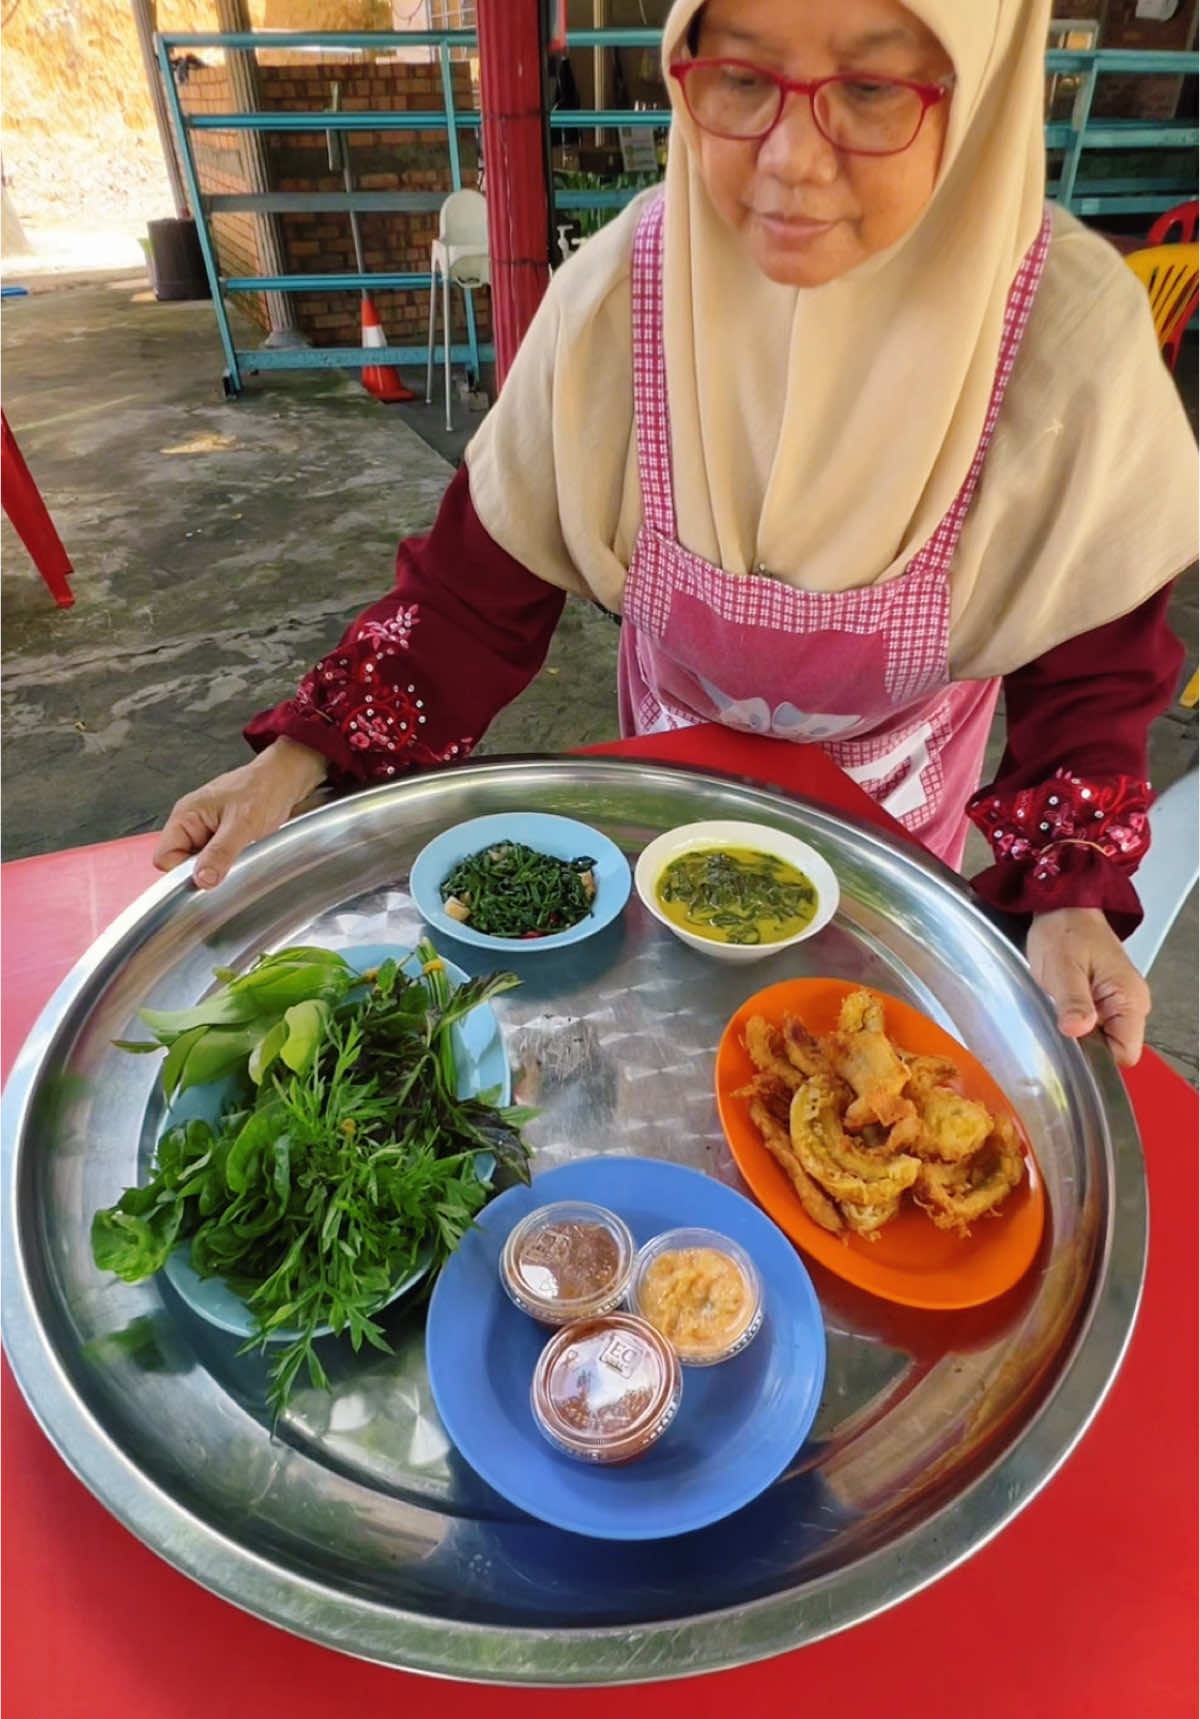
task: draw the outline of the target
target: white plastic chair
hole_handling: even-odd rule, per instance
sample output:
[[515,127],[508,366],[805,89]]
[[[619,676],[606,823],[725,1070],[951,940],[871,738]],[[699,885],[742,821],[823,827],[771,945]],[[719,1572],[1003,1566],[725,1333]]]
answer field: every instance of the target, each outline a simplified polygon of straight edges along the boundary
[[490,283],[486,200],[478,190],[464,189],[451,193],[442,204],[439,215],[439,237],[433,242],[431,257],[431,288],[428,342],[426,403],[431,403],[439,278],[441,282],[444,359],[446,430],[452,430],[451,403],[451,356],[450,284],[456,284],[467,294],[476,288]]
[[1200,771],[1193,769],[1163,792],[1150,807],[1151,847],[1132,878],[1145,914],[1141,925],[1123,944],[1128,957],[1143,975],[1149,971],[1200,873]]

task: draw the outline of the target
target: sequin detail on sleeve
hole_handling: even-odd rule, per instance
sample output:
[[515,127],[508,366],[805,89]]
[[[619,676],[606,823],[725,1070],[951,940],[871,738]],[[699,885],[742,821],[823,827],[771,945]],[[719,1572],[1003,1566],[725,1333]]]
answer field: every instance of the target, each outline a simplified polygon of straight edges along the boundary
[[475,740],[462,735],[446,745],[431,745],[424,734],[429,722],[426,703],[404,657],[420,617],[418,604],[409,604],[384,619],[362,619],[355,634],[304,676],[290,705],[299,718],[323,720],[337,730],[352,752],[360,756],[356,774],[362,780],[386,780],[412,765],[454,762],[469,755]]
[[1040,883],[1059,876],[1067,849],[1089,848],[1131,872],[1149,848],[1148,808],[1151,796],[1150,783],[1125,776],[1084,779],[1060,767],[1049,780],[1002,798],[984,789],[967,805],[968,816],[987,838],[998,861],[1012,861],[1028,868]]

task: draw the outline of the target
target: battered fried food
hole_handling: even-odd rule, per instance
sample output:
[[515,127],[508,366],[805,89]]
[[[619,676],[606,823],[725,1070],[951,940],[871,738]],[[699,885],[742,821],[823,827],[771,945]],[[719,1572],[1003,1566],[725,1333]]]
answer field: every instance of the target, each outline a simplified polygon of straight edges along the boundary
[[793,1090],[800,1085],[805,1076],[788,1059],[785,1053],[783,1038],[778,1028],[761,1016],[754,1016],[747,1020],[744,1037],[746,1049],[757,1069],[775,1076]]
[[970,1234],[970,1224],[979,1218],[994,1213],[1006,1197],[1020,1183],[1026,1170],[1016,1131],[1009,1118],[996,1116],[991,1131],[975,1156],[956,1164],[923,1163],[913,1192],[916,1202],[925,1210],[938,1228],[955,1231],[964,1237]]
[[750,1114],[768,1150],[789,1178],[807,1215],[822,1228],[834,1234],[840,1233],[844,1227],[838,1208],[804,1170],[794,1155],[787,1130],[778,1122],[758,1099],[752,1097],[748,1106]]
[[920,1156],[955,1164],[969,1158],[983,1146],[992,1128],[992,1116],[983,1104],[966,1098],[947,1087],[938,1085],[930,1088],[919,1104],[919,1128],[910,1148]]
[[766,1147],[791,1181],[809,1218],[845,1241],[852,1232],[874,1240],[900,1210],[906,1191],[938,1228],[967,1236],[975,1219],[994,1213],[1024,1178],[1025,1166],[1019,1135],[1012,1121],[961,1093],[959,1068],[947,1058],[906,1053],[887,1036],[883,1000],[861,989],[843,999],[836,1030],[819,1039],[796,1016],[785,1016],[781,1028],[759,1015],[747,1021],[744,1043],[757,1072],[739,1093]]
[[789,1132],[793,1148],[805,1170],[844,1206],[874,1207],[902,1193],[916,1181],[921,1163],[915,1156],[876,1154],[857,1146],[844,1131],[834,1089],[826,1077],[814,1076],[792,1098],[789,1120]]
[[897,1215],[900,1207],[900,1195],[879,1205],[858,1207],[848,1206],[844,1208],[846,1225],[856,1233],[862,1234],[872,1241],[877,1241],[881,1229]]
[[833,1076],[833,1068],[819,1041],[796,1016],[788,1014],[784,1017],[782,1032],[785,1053],[790,1063],[806,1078],[818,1075]]
[[734,1096],[747,1099],[758,1099],[776,1120],[785,1125],[788,1120],[793,1089],[773,1074],[759,1072],[754,1075],[748,1085],[735,1091]]
[[953,1063],[942,1057],[930,1055],[909,1056],[901,1053],[908,1070],[909,1080],[907,1093],[918,1105],[934,1086],[952,1086],[959,1077],[959,1071]]
[[868,991],[856,991],[845,998],[840,1011],[838,1029],[825,1040],[825,1047],[834,1069],[850,1086],[856,1096],[846,1111],[846,1126],[852,1130],[874,1120],[890,1126],[912,1117],[915,1108],[911,1100],[903,1096],[909,1077],[908,1069],[884,1030],[884,1016],[881,1002]]

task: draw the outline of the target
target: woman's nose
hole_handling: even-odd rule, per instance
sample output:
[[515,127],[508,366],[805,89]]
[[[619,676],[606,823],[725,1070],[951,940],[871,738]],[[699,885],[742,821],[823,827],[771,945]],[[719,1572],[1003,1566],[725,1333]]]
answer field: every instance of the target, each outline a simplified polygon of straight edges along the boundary
[[838,153],[817,127],[810,98],[803,93],[792,91],[787,96],[778,122],[759,147],[757,160],[759,168],[786,183],[831,183],[841,171]]

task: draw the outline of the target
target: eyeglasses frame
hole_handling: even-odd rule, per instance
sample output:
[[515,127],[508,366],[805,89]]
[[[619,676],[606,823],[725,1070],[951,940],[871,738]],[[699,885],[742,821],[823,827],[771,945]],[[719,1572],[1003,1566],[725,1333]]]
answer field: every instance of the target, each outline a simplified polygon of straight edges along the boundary
[[[863,77],[857,80],[853,74],[840,73],[814,80],[794,80],[752,62],[734,58],[718,58],[677,60],[668,70],[679,84],[689,113],[697,125],[709,135],[732,141],[762,143],[781,121],[790,94],[802,94],[808,97],[813,122],[823,139],[840,153],[882,158],[903,153],[915,144],[929,110],[951,95],[954,84],[953,75],[934,84],[888,77]],[[921,99],[922,107],[916,128],[908,142],[897,149],[883,150],[850,149],[827,135],[818,116],[815,100],[821,89],[832,83],[851,83],[855,81],[870,82],[909,89]],[[774,118],[763,131],[750,134],[721,132],[705,125],[696,116],[687,93],[687,76],[695,69],[720,67],[734,67],[751,72],[773,84],[778,92],[778,105]]]

